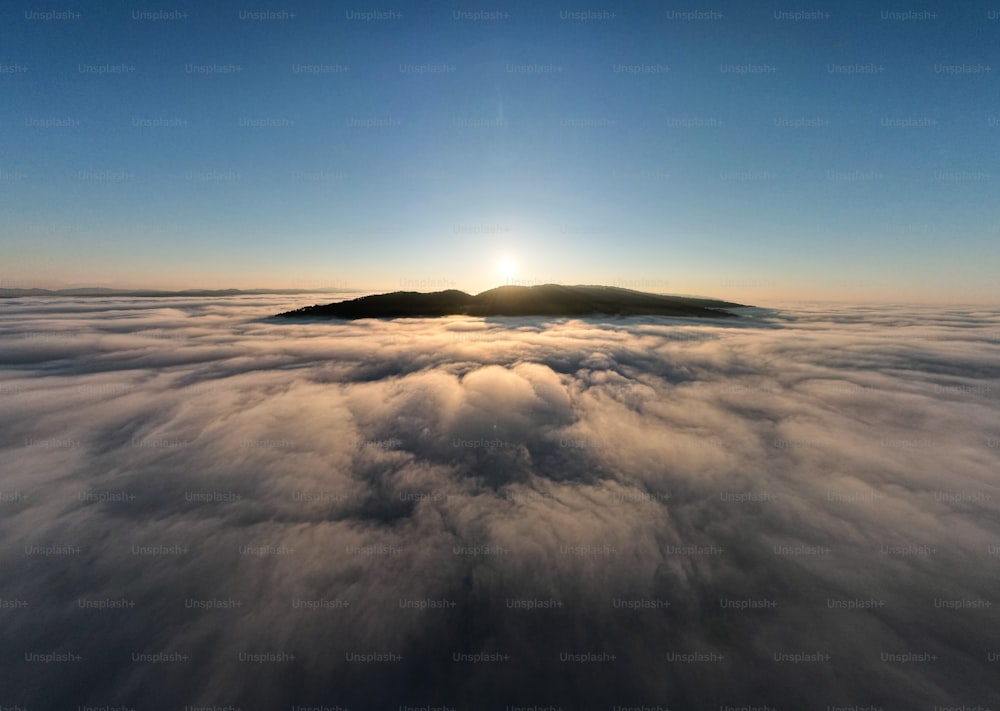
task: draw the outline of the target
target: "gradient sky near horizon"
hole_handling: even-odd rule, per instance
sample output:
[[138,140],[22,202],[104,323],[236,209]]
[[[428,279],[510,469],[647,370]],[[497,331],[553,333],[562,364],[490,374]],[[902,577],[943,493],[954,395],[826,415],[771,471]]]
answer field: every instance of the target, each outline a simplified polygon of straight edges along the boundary
[[479,291],[503,283],[598,283],[767,303],[767,299],[856,299],[984,303],[999,300],[1000,222],[997,167],[1000,163],[1000,3],[872,2],[551,3],[127,2],[46,4],[16,0],[0,12],[0,287],[89,285],[164,288],[345,288]]

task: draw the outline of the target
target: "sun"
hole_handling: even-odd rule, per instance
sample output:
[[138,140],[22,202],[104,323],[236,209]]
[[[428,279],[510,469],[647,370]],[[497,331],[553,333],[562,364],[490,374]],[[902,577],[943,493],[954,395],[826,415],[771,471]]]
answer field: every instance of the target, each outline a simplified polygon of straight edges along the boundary
[[500,276],[504,278],[511,278],[516,272],[516,264],[513,258],[509,257],[501,257],[497,263],[497,271]]

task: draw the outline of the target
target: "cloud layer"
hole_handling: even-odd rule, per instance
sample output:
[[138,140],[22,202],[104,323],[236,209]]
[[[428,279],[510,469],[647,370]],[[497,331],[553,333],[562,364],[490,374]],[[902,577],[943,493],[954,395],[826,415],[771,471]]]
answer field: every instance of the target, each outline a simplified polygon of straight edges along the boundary
[[118,704],[153,710],[209,705],[271,710],[291,705],[373,709],[403,706],[487,709],[526,705],[596,710],[645,705],[666,708],[878,706],[889,709],[998,703],[1000,542],[1000,313],[921,307],[868,308],[797,304],[781,310],[751,309],[737,324],[642,318],[612,320],[471,319],[279,323],[264,317],[298,305],[285,296],[222,299],[9,300],[0,309],[0,620],[9,643],[0,651],[0,704],[39,709]]

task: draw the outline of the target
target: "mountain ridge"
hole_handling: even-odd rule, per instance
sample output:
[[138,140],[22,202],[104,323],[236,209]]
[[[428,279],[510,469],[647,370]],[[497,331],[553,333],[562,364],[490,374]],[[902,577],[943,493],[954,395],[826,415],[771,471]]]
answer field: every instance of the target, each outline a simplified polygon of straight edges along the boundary
[[174,290],[152,289],[127,289],[103,287],[76,287],[53,289],[26,287],[0,288],[0,298],[20,298],[41,296],[64,297],[128,297],[145,298],[168,297],[218,297],[248,295],[287,295],[327,292],[357,292],[363,290],[331,287],[323,289],[301,289],[297,288],[279,289],[237,289],[233,288],[223,289],[194,289]]
[[438,317],[456,315],[483,316],[620,316],[651,315],[714,318],[734,318],[738,316],[724,309],[741,307],[745,305],[714,299],[654,294],[612,286],[546,284],[533,286],[506,285],[487,290],[474,295],[455,289],[433,292],[398,291],[371,295],[329,304],[318,304],[275,315],[282,318],[320,317],[350,320],[368,318]]

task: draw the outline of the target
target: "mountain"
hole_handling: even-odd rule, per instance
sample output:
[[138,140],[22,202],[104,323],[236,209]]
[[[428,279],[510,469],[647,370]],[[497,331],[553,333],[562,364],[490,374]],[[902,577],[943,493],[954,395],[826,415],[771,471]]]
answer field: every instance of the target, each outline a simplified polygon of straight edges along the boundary
[[322,292],[357,292],[358,289],[331,288],[327,289],[224,289],[220,290],[200,289],[191,289],[178,291],[162,290],[121,289],[98,287],[79,287],[52,290],[37,288],[0,288],[0,298],[18,298],[40,296],[73,297],[216,297],[247,295],[261,295],[304,294]]
[[661,295],[608,286],[568,286],[547,284],[536,286],[502,286],[474,295],[455,290],[426,293],[400,291],[363,297],[329,304],[310,306],[276,315],[285,318],[311,317],[347,319],[415,317],[437,317],[453,315],[490,316],[534,316],[579,317],[604,315],[621,316],[647,315],[720,318],[737,316],[723,309],[743,306],[735,303],[703,298]]

